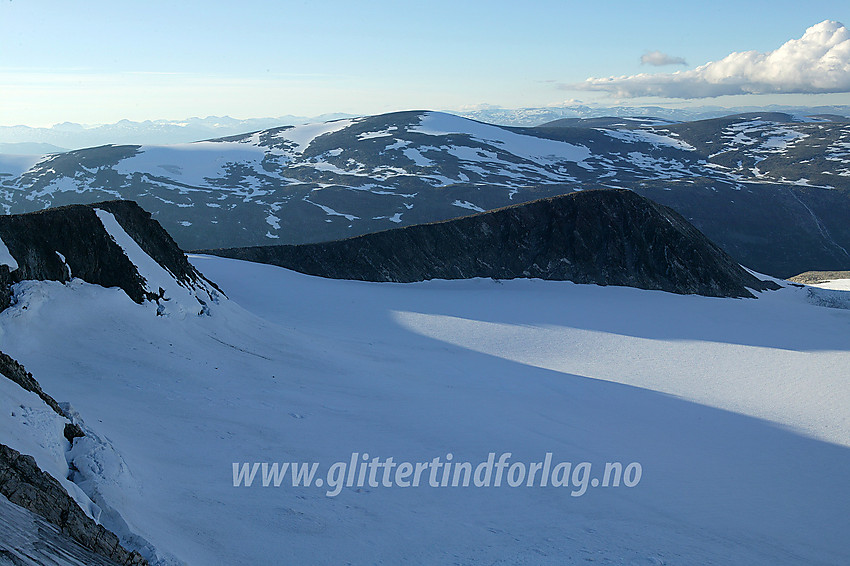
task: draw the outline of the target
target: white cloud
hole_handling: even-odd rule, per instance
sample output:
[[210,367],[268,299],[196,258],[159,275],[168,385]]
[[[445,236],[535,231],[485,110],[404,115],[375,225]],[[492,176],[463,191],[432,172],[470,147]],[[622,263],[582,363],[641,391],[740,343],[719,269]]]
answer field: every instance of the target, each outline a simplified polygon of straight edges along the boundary
[[641,64],[646,64],[654,66],[679,65],[687,65],[685,59],[681,57],[672,56],[657,50],[648,52],[641,56]]
[[827,20],[809,28],[800,39],[790,40],[774,51],[767,53],[752,51],[732,53],[721,60],[707,63],[695,69],[667,74],[648,74],[603,78],[590,78],[580,84],[560,85],[562,89],[573,90],[606,91],[625,98],[647,96],[685,99],[747,94],[822,93],[850,93],[850,31],[842,23]]

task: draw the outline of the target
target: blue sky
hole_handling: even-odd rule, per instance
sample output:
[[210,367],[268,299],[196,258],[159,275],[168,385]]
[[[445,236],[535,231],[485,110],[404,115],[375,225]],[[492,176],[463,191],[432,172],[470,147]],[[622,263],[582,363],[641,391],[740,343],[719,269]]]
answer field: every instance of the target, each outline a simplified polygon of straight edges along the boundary
[[[598,104],[723,105],[786,103],[850,104],[843,76],[831,77],[830,94],[748,94],[703,98],[695,89],[659,87],[661,92],[688,93],[688,100],[654,95],[657,80],[631,79],[615,84],[585,83],[585,79],[692,71],[699,65],[722,60],[731,53],[751,50],[766,53],[802,36],[809,27],[829,19],[850,25],[850,1],[834,1],[590,2],[522,1],[341,2],[335,1],[281,2],[247,0],[237,3],[150,0],[144,3],[106,1],[0,0],[0,124],[46,125],[67,120],[88,123],[228,114],[242,118],[291,114],[310,115],[333,112],[372,113],[412,108],[459,109],[485,104],[507,107],[558,105],[575,100]],[[641,56],[654,51],[688,63],[655,67],[641,62]],[[797,83],[818,79],[806,76],[788,79]]]

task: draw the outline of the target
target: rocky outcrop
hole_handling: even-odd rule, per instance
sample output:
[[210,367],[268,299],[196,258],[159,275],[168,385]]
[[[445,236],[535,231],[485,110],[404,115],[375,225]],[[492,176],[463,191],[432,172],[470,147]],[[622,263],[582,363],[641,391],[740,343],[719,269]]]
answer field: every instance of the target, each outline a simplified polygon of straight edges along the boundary
[[21,454],[8,446],[0,444],[0,493],[13,503],[33,512],[59,528],[65,534],[85,548],[118,564],[125,565],[138,565],[147,564],[143,557],[134,551],[130,552],[121,545],[117,536],[89,518],[53,477],[39,469],[34,459],[30,456]]
[[313,275],[334,278],[404,282],[481,277],[498,279],[531,278],[626,286],[719,297],[753,297],[749,289],[762,290],[776,288],[774,283],[759,280],[733,260],[676,212],[627,190],[595,190],[548,198],[448,221],[412,226],[326,243],[209,250],[216,255],[273,264]]
[[13,282],[11,275],[9,266],[4,264],[0,264],[0,312],[10,305],[11,299],[11,286]]
[[180,285],[189,288],[205,283],[219,290],[194,269],[171,237],[150,214],[131,201],[108,201],[91,205],[73,205],[20,215],[0,216],[0,237],[19,267],[11,271],[7,265],[0,265],[0,310],[9,306],[11,299],[11,285],[24,280],[49,280],[67,282],[73,276],[90,283],[108,287],[120,287],[136,303],[157,299],[156,289],[149,289],[136,267],[106,230],[94,210],[99,209],[112,213],[123,229],[146,253],[171,274]]

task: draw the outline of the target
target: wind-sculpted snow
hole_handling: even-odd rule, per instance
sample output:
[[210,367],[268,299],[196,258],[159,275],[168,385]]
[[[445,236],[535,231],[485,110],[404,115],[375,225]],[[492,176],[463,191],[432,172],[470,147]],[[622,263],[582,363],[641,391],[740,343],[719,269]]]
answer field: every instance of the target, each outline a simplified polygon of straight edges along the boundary
[[[220,283],[231,298],[206,317],[154,317],[122,292],[81,282],[40,281],[17,284],[18,304],[0,313],[0,342],[38,377],[47,392],[74,405],[99,438],[107,438],[122,459],[105,458],[102,475],[94,464],[84,471],[112,508],[162,555],[191,564],[361,563],[482,564],[504,563],[574,564],[664,564],[832,565],[850,563],[846,524],[850,443],[847,333],[850,311],[813,306],[804,288],[786,287],[748,301],[539,280],[472,280],[393,284],[319,279],[271,266],[210,257],[193,257],[195,267]],[[535,462],[551,451],[557,459],[603,466],[605,461],[640,462],[644,476],[634,488],[590,488],[580,498],[559,487],[382,487],[343,487],[336,497],[327,497],[326,488],[261,485],[233,487],[231,473],[233,462],[317,462],[322,474],[335,462],[348,460],[353,452],[423,463],[451,452],[455,461],[485,461],[488,452],[512,452],[512,462]],[[113,464],[123,461],[132,475],[112,476]]]

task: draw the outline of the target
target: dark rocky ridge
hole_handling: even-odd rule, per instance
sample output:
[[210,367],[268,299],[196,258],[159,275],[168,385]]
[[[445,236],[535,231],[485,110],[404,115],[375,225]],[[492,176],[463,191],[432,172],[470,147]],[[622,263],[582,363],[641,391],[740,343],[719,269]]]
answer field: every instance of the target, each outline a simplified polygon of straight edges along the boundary
[[147,289],[143,277],[108,233],[95,213],[95,207],[112,213],[122,227],[150,257],[171,273],[180,284],[189,287],[203,281],[215,286],[194,269],[171,237],[151,215],[132,201],[107,201],[89,205],[73,205],[18,215],[0,216],[0,237],[18,264],[19,268],[11,272],[8,266],[0,265],[0,310],[9,306],[11,298],[11,285],[24,280],[49,280],[67,282],[72,275],[90,283],[108,287],[120,287],[135,302],[157,299],[156,290]]
[[216,255],[273,264],[309,274],[332,278],[400,282],[481,277],[498,279],[531,278],[626,286],[719,297],[753,297],[747,288],[759,290],[776,288],[776,284],[756,279],[676,212],[627,190],[594,190],[548,198],[447,221],[405,227],[326,243],[220,249],[207,251]]

